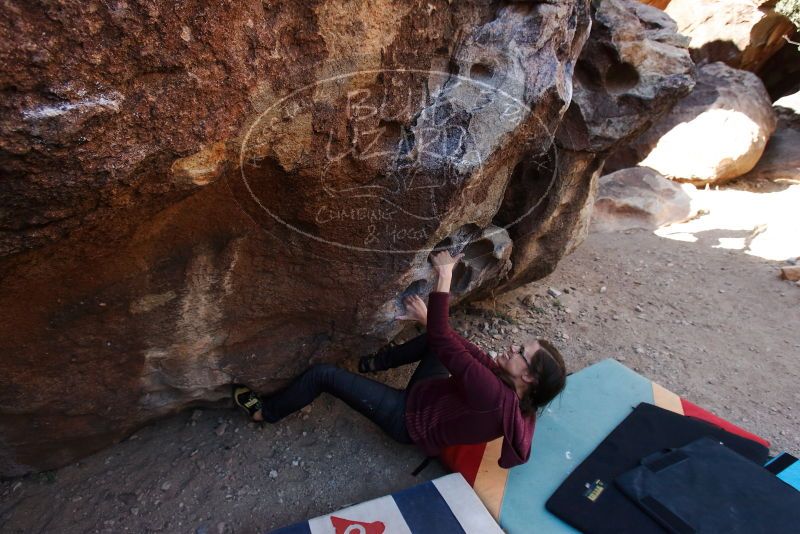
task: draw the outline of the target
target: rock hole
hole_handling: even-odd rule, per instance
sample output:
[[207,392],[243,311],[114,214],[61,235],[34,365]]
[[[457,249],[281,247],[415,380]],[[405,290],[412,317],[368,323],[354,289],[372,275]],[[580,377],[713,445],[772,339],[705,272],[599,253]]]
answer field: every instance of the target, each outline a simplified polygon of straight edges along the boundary
[[491,84],[491,82],[494,76],[494,71],[491,66],[485,64],[479,63],[475,63],[470,68],[469,77],[474,80],[480,82],[487,84]]
[[472,278],[471,269],[465,266],[463,260],[456,265],[453,271],[451,286],[451,292],[457,294],[461,294],[468,288]]
[[659,22],[654,20],[642,20],[640,19],[641,22],[647,30],[661,30],[665,28],[665,26]]
[[494,244],[488,239],[481,239],[471,243],[465,247],[463,262],[467,264],[476,271],[484,270],[491,262],[496,261],[494,254]]
[[552,145],[546,154],[523,158],[514,169],[508,185],[500,208],[492,221],[495,226],[506,227],[513,240],[533,231],[538,225],[543,217],[550,203],[558,201],[556,197],[545,198],[549,190],[551,182],[557,179],[556,168],[555,145]]
[[467,223],[456,230],[449,236],[444,239],[437,244],[432,251],[433,252],[444,250],[448,250],[454,255],[465,251],[465,247],[469,246],[472,240],[478,238],[481,234],[481,230],[479,226],[473,223]]
[[[436,252],[443,250],[450,250],[453,245],[453,241],[451,237],[447,237],[434,247],[431,253]],[[451,252],[452,254],[452,249]]]
[[459,228],[454,234],[443,241],[440,245],[443,249],[449,249],[453,254],[461,252],[465,255],[454,269],[453,274],[451,289],[454,294],[462,294],[472,289],[479,277],[484,276],[499,260],[495,253],[495,245],[491,238],[479,238],[483,233],[476,224],[468,224]]
[[418,279],[410,284],[406,290],[401,294],[401,302],[406,296],[417,295],[422,295],[425,291],[430,282],[424,279]]
[[606,88],[610,92],[619,93],[630,89],[636,86],[639,82],[639,75],[635,68],[630,63],[625,62],[612,64],[606,72],[605,79]]
[[602,87],[600,74],[592,64],[583,60],[578,60],[575,66],[574,73],[575,79],[586,89],[594,91],[598,90]]

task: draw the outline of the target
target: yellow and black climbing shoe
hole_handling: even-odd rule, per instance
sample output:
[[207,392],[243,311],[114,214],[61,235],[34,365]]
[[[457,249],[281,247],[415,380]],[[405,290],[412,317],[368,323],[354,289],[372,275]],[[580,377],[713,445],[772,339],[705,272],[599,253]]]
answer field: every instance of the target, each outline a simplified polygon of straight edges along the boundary
[[256,412],[262,410],[262,405],[260,400],[254,392],[246,386],[238,384],[234,384],[232,387],[233,391],[233,397],[234,403],[245,411],[251,419]]

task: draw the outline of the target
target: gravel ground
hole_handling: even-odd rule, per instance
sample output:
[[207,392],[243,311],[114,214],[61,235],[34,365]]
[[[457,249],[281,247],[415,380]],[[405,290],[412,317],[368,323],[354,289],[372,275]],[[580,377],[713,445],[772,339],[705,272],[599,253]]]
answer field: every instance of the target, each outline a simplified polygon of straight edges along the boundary
[[[487,350],[500,350],[506,344],[533,335],[550,338],[562,349],[571,372],[611,356],[684,397],[772,441],[774,451],[785,450],[800,456],[800,388],[800,287],[777,278],[777,262],[763,260],[738,251],[714,248],[721,236],[712,231],[700,232],[695,243],[671,241],[640,230],[617,234],[594,234],[549,277],[492,300],[453,312],[452,325]],[[123,442],[61,470],[0,482],[0,531],[7,533],[52,532],[137,532],[238,533],[261,532],[395,491],[445,473],[439,465],[431,464],[417,479],[409,474],[424,457],[412,447],[393,443],[372,425],[340,403],[324,395],[308,409],[262,430],[231,409],[198,409],[147,426]],[[405,368],[378,375],[381,380],[402,388],[413,369]]]

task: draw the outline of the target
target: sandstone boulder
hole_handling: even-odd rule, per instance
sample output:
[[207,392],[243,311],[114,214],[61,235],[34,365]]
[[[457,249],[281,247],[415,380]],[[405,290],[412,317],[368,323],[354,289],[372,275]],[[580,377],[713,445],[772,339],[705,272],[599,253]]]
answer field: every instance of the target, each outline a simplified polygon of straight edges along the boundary
[[761,158],[753,169],[741,177],[739,181],[753,181],[760,180],[775,181],[787,183],[794,182],[800,182],[800,92],[777,100],[774,107],[778,120],[776,129],[771,137]]
[[[265,392],[278,389],[314,361],[335,361],[373,351],[398,334],[402,295],[424,289],[433,276],[426,258],[437,244],[468,255],[456,284],[456,299],[474,298],[479,288],[509,274],[514,238],[494,220],[516,169],[546,155],[573,94],[573,70],[590,28],[588,0],[569,0],[557,3],[445,2],[382,1],[355,5],[339,1],[271,3],[252,1],[198,7],[155,0],[137,3],[76,3],[65,0],[44,4],[4,3],[0,9],[2,96],[0,100],[0,164],[6,174],[0,184],[0,353],[0,476],[59,466],[117,441],[147,422],[191,406],[227,399],[231,382],[243,382]],[[564,211],[582,211],[591,175],[575,165],[547,200],[561,207],[528,214],[551,228],[553,243],[567,242],[571,234],[546,221]]]
[[800,31],[797,31],[788,38],[792,42],[786,44],[767,61],[759,74],[773,101],[790,94],[800,91],[800,44]]
[[657,172],[646,167],[627,168],[601,177],[592,213],[591,230],[598,232],[612,232],[636,228],[653,230],[661,226],[686,219],[691,213],[691,199],[681,186],[671,181]]
[[720,61],[734,68],[760,73],[766,61],[786,44],[783,38],[795,31],[794,25],[788,18],[774,10],[775,0],[671,0],[665,8],[666,13],[676,21],[680,33],[691,38],[690,47],[693,60],[700,65]]
[[148,422],[190,406],[227,400],[231,382],[243,382],[267,393],[279,388],[315,361],[337,361],[371,352],[397,335],[403,294],[426,293],[434,276],[426,259],[432,249],[444,247],[467,255],[454,280],[454,301],[469,300],[491,290],[505,290],[547,274],[583,237],[592,195],[606,153],[663,114],[693,85],[693,64],[671,21],[661,11],[632,1],[606,0],[590,10],[588,0],[522,3],[488,2],[371,2],[268,3],[249,1],[203,8],[154,0],[134,4],[58,1],[46,4],[2,4],[0,22],[3,87],[0,118],[0,162],[6,174],[0,185],[0,352],[0,475],[57,467],[116,441]]
[[719,184],[745,174],[757,163],[776,124],[776,118],[766,91],[757,76],[749,72],[730,68],[722,63],[713,63],[699,68],[697,84],[689,95],[681,100],[671,111],[643,134],[614,154],[607,163],[606,170],[611,172],[638,164],[652,168],[670,178],[702,185],[709,183]]

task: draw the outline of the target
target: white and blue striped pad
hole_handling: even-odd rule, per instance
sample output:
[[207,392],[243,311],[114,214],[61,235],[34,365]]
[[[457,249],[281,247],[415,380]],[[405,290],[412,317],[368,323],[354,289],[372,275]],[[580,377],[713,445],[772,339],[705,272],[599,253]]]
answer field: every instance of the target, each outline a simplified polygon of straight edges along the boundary
[[503,532],[469,485],[458,472],[401,491],[397,493],[352,506],[339,511],[276,530],[273,534],[488,534],[499,534]]

